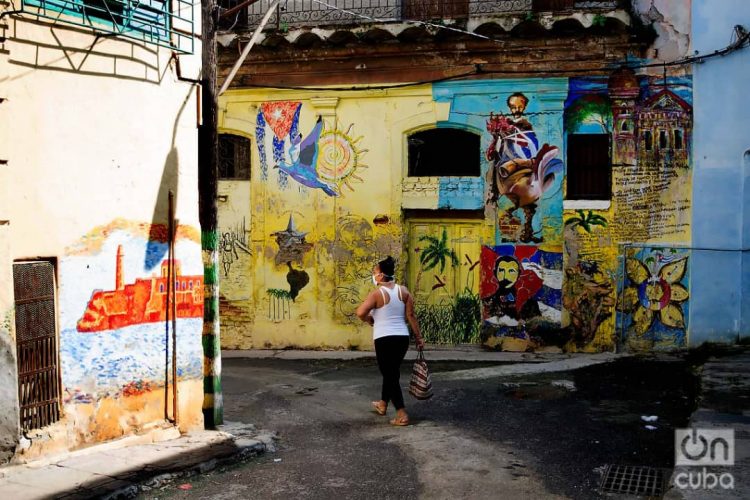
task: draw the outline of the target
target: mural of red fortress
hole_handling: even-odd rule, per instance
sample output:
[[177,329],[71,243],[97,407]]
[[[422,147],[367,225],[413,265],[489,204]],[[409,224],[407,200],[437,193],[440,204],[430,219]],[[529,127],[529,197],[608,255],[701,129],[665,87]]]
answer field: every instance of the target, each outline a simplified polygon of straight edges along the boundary
[[[82,332],[97,332],[121,328],[138,324],[165,321],[167,316],[168,260],[161,261],[161,275],[147,278],[136,278],[135,283],[125,284],[122,266],[123,253],[121,244],[117,249],[115,279],[115,289],[108,291],[97,290],[93,292],[83,315],[77,324],[77,331]],[[203,316],[203,275],[182,276],[180,262],[175,260],[174,265],[177,318],[197,318]]]

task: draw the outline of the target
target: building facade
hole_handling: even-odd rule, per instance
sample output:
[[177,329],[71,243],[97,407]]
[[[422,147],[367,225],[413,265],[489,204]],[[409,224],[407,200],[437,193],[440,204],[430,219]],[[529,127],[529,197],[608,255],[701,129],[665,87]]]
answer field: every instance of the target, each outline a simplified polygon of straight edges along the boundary
[[[358,7],[295,3],[274,14],[220,102],[220,130],[225,153],[219,203],[222,238],[222,341],[226,348],[292,347],[370,349],[370,331],[353,313],[371,288],[370,273],[377,260],[391,254],[399,261],[398,279],[416,292],[418,315],[429,342],[477,342],[494,349],[586,351],[671,349],[714,339],[700,324],[692,325],[697,290],[691,284],[694,266],[693,193],[694,124],[690,0],[634,2],[393,2],[363,3]],[[247,23],[233,26],[221,36],[220,66],[223,79],[269,4],[259,2],[247,13]]]
[[[0,343],[2,350],[0,432],[0,461],[23,460],[156,429],[186,430],[202,426],[202,265],[198,213],[197,168],[198,87],[194,80],[200,76],[200,46],[194,32],[201,20],[190,2],[112,3],[106,11],[101,3],[26,0],[1,4],[0,41],[0,160]],[[170,203],[174,222],[175,231],[170,231]]]
[[[750,170],[750,140],[745,132],[749,120],[745,111],[750,99],[736,82],[746,79],[750,70],[750,52],[739,51],[694,66],[695,113],[696,123],[694,145],[695,169],[693,193],[694,200],[692,245],[695,249],[692,286],[701,292],[691,311],[691,321],[695,328],[695,342],[710,341],[733,342],[746,339],[750,332]],[[693,47],[700,54],[711,54],[713,45],[732,40],[739,43],[750,29],[750,6],[737,0],[716,3],[703,0],[694,0],[692,5],[693,33]]]

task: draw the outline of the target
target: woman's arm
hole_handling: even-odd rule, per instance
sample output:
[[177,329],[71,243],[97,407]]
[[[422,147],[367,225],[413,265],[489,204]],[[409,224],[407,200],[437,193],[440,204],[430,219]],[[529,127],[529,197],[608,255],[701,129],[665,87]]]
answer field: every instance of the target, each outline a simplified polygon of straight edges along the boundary
[[413,297],[405,287],[402,287],[402,292],[405,292],[406,296],[406,306],[405,310],[406,318],[415,336],[415,342],[418,349],[422,349],[425,344],[421,335],[421,331],[419,325],[418,320],[416,316]]
[[371,292],[358,308],[357,307],[356,313],[360,320],[371,325],[371,327],[374,323],[374,320],[370,312],[377,307],[377,302],[376,298],[377,290],[372,292]]

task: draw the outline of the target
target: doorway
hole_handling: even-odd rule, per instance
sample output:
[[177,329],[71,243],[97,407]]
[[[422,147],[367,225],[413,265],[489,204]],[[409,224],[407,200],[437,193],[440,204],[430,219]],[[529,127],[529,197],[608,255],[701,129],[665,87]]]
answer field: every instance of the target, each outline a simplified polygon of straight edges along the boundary
[[406,281],[415,298],[416,311],[426,342],[455,343],[478,342],[480,320],[479,283],[482,219],[407,216],[406,223],[408,234]]

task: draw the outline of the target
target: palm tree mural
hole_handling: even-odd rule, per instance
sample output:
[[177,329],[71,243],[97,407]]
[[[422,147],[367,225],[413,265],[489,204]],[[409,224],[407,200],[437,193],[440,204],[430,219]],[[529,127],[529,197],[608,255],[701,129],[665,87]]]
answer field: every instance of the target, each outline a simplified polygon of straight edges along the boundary
[[454,250],[448,247],[448,240],[447,231],[444,227],[441,238],[429,235],[420,236],[419,241],[425,241],[429,242],[428,246],[423,249],[420,256],[420,260],[423,270],[428,271],[440,264],[440,273],[444,272],[446,261],[449,258],[453,266],[458,265],[459,261],[458,257]]
[[429,244],[420,251],[420,269],[416,278],[415,287],[418,291],[421,278],[423,271],[429,271],[440,265],[440,273],[444,272],[446,263],[450,262],[452,266],[457,266],[459,262],[458,256],[454,250],[448,246],[448,238],[447,231],[444,227],[441,238],[430,235],[424,235],[418,238],[420,242],[426,242]]
[[586,233],[591,233],[593,226],[598,226],[607,227],[608,223],[606,219],[602,215],[594,214],[590,209],[587,214],[582,210],[577,210],[577,216],[569,218],[565,222],[565,226],[576,227],[581,227]]

